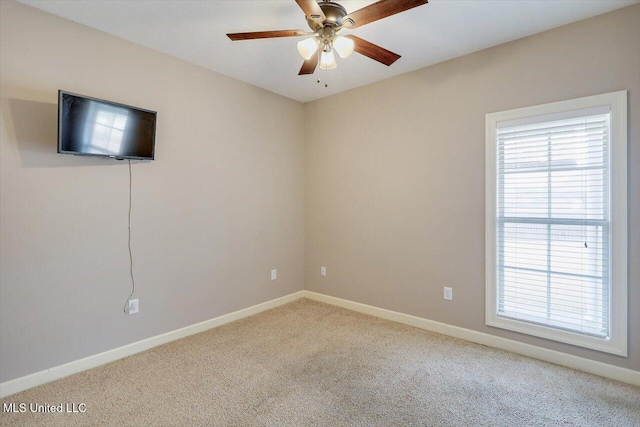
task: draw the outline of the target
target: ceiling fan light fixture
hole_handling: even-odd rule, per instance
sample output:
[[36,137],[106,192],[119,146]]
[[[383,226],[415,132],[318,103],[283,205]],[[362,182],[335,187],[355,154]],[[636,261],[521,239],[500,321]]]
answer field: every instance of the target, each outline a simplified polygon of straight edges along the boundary
[[320,68],[323,70],[332,70],[336,68],[337,66],[335,56],[332,50],[327,50],[329,51],[324,51],[321,53]]
[[355,42],[351,39],[341,36],[336,36],[333,41],[333,47],[338,54],[342,59],[348,58],[354,51],[355,46]]
[[316,37],[313,37],[297,42],[297,50],[300,55],[304,60],[308,60],[314,55],[318,48],[319,43]]

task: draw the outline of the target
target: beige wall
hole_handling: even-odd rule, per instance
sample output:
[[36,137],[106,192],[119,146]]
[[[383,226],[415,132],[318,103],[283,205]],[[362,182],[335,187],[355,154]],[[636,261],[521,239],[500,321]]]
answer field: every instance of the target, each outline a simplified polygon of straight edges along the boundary
[[[304,276],[304,183],[304,105],[15,2],[0,1],[0,355],[0,381],[5,381],[227,313],[303,289]],[[156,161],[133,163],[133,244],[140,314],[128,317],[121,311],[130,291],[127,245],[128,174],[126,162],[56,154],[57,89],[63,89],[158,111]],[[269,281],[271,268],[278,268],[278,281]]]
[[[330,98],[304,105],[15,2],[0,1],[0,381],[5,381],[207,319],[302,289],[313,290],[563,351],[633,369],[640,369],[640,24],[640,6],[635,6],[444,63]],[[630,355],[627,359],[484,327],[484,117],[485,113],[623,89],[629,90]],[[56,108],[58,88],[158,110],[157,152],[154,162],[134,162],[133,248],[141,314],[127,317],[121,310],[130,290],[126,245],[127,229],[128,176],[126,163],[56,154]],[[454,302],[442,300],[442,285],[454,286]],[[278,281],[268,280],[271,268],[278,268]],[[322,123],[333,123],[335,132],[328,134]],[[328,277],[319,276],[320,265],[328,266]]]
[[[505,337],[640,371],[640,4],[490,49],[321,100],[306,104],[306,289]],[[484,326],[484,192],[485,114],[499,111],[625,89],[629,91],[629,358],[623,358]],[[454,301],[443,301],[443,285],[454,287]],[[319,276],[322,264],[328,268],[328,277]]]

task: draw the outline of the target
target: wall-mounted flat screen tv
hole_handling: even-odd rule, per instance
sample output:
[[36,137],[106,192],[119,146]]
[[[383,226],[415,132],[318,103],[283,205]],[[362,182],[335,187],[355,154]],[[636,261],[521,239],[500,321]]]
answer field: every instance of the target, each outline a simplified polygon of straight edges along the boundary
[[157,113],[153,111],[80,95],[59,90],[58,111],[58,153],[108,157],[118,159],[131,159],[154,160],[155,134]]

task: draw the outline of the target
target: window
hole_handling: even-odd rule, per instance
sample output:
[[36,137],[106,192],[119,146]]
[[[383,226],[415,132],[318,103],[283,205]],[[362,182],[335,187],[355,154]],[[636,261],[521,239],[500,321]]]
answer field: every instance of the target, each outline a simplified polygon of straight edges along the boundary
[[487,115],[486,238],[486,324],[619,355],[627,355],[627,307],[626,156],[626,91],[623,91]]

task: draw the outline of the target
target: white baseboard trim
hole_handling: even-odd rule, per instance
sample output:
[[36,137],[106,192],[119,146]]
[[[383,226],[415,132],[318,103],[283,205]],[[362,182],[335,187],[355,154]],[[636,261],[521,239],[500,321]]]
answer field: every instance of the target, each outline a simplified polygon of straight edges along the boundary
[[297,292],[208,320],[133,343],[15,379],[0,383],[0,398],[83,371],[144,351],[163,344],[201,332],[274,308],[305,297],[314,300],[337,306],[419,328],[484,345],[509,351],[541,360],[590,373],[630,384],[640,386],[640,372],[587,359],[476,331],[364,304],[305,290]]
[[633,385],[640,386],[640,371],[631,370],[576,356],[488,334],[423,318],[364,304],[305,290],[303,293],[306,298],[333,305],[433,332],[508,351],[563,366],[608,378]]
[[141,352],[163,344],[201,332],[283,305],[304,297],[304,291],[299,291],[294,293],[198,323],[110,350],[15,379],[0,383],[0,399],[33,387],[43,384],[77,373]]

